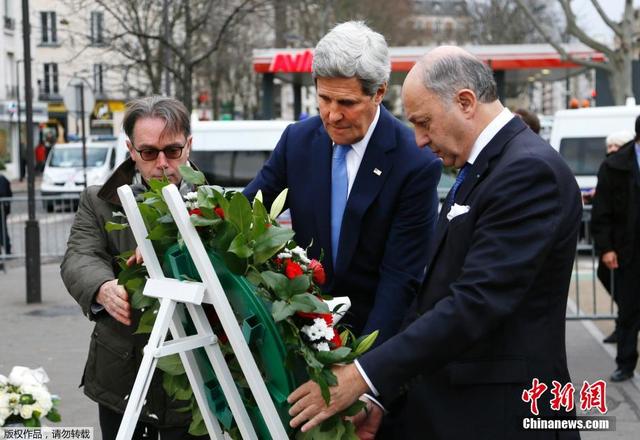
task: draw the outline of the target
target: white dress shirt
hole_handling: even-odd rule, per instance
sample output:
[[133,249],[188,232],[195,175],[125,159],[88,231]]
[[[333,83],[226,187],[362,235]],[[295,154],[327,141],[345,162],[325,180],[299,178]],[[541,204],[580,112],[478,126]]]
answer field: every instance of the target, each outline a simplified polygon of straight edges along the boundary
[[380,111],[380,106],[377,106],[375,116],[368,129],[363,139],[351,145],[353,147],[347,153],[345,158],[346,162],[348,182],[348,193],[347,198],[350,193],[368,144],[379,119]]

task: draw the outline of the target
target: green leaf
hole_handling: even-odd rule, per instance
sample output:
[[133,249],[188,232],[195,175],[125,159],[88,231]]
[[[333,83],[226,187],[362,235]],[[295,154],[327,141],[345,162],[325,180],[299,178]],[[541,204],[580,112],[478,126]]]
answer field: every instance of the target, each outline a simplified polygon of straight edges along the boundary
[[158,308],[154,307],[145,310],[141,316],[138,327],[134,333],[137,334],[147,334],[151,333],[157,314]]
[[261,273],[262,278],[266,284],[269,289],[281,299],[289,299],[288,290],[289,279],[285,275],[271,271],[266,271]]
[[58,411],[54,406],[53,408],[49,409],[51,410],[47,413],[46,418],[49,420],[56,423],[61,421],[61,416]]
[[35,400],[31,394],[22,394],[19,399],[19,403],[21,404],[25,404],[29,405],[35,403]]
[[25,427],[33,427],[31,428],[39,427],[41,426],[39,420],[36,418],[32,416],[30,419],[24,420],[22,422]]
[[169,184],[169,180],[165,177],[164,177],[160,179],[150,179],[148,182],[149,186],[151,189],[153,191],[160,194],[163,188]]
[[370,349],[377,337],[379,332],[378,329],[365,337],[355,348],[354,353],[356,356],[360,356]]
[[253,253],[253,251],[248,245],[246,237],[243,233],[239,233],[233,240],[230,245],[228,251],[236,255],[241,258],[246,258],[250,257]]
[[163,387],[168,395],[173,397],[178,400],[189,400],[193,394],[188,378],[186,374],[178,375],[173,375],[166,373],[163,376]]
[[263,234],[256,238],[254,248],[254,262],[256,266],[265,262],[275,255],[288,241],[292,239],[295,234],[293,230],[274,226],[266,229],[266,230]]
[[356,415],[364,409],[366,405],[363,401],[359,400],[355,402],[347,408],[338,414],[342,417],[352,417]]
[[232,273],[243,276],[247,270],[248,264],[248,260],[245,258],[241,258],[234,254],[230,252],[225,252],[223,255],[223,259],[225,264]]
[[225,219],[234,224],[241,234],[242,232],[245,236],[249,236],[249,233],[252,221],[252,216],[253,212],[247,199],[242,193],[235,193],[233,196],[229,204],[229,209],[225,213]]
[[286,199],[288,193],[288,189],[286,187],[275,199],[271,206],[270,213],[270,217],[275,220],[281,213],[285,205]]
[[205,217],[194,214],[193,213],[190,217],[191,222],[194,226],[198,227],[203,226],[209,226],[216,225],[222,222],[223,221],[219,218],[205,218]]
[[161,240],[168,237],[175,235],[175,231],[176,229],[173,225],[169,225],[165,223],[158,223],[149,233],[147,237],[150,240]]
[[297,310],[285,301],[278,300],[274,302],[271,310],[272,316],[275,322],[279,322],[293,315]]
[[201,413],[199,407],[195,406],[192,413],[192,421],[188,429],[188,433],[194,436],[205,436],[208,432]]
[[130,227],[128,223],[117,223],[109,221],[105,223],[105,230],[108,232],[124,230]]
[[192,185],[204,185],[206,182],[206,180],[203,173],[199,171],[194,170],[194,169],[187,165],[182,165],[179,167],[179,171],[183,179],[188,183]]
[[343,435],[341,440],[359,440],[359,438],[356,433],[356,428],[354,424],[349,421],[343,419],[342,424],[345,429],[345,431]]
[[289,280],[287,288],[290,296],[301,294],[307,291],[310,285],[311,280],[309,275],[301,275]]
[[184,367],[178,354],[174,354],[172,355],[166,356],[159,358],[157,364],[157,368],[169,374],[174,375],[179,375],[185,373]]
[[326,365],[338,363],[343,361],[351,352],[351,348],[345,347],[340,347],[336,349],[329,351],[320,351],[316,353],[316,358],[321,362]]
[[306,345],[302,344],[304,345],[300,345],[300,351],[306,363],[311,370],[309,371],[309,375],[311,379],[317,382],[316,378],[319,374],[314,372],[315,370],[320,371],[325,366],[317,360],[316,355],[317,352],[313,350]]
[[138,310],[145,308],[151,307],[158,301],[157,298],[150,297],[143,294],[141,289],[137,290],[131,295],[130,300],[131,307]]
[[260,200],[254,199],[253,208],[253,219],[252,238],[254,239],[263,234],[268,227],[271,227],[271,222],[268,214],[265,207]]
[[321,313],[329,313],[329,309],[326,303],[319,299],[315,296],[311,294],[307,293],[295,295],[290,298],[290,304],[294,307],[296,311],[310,312]]

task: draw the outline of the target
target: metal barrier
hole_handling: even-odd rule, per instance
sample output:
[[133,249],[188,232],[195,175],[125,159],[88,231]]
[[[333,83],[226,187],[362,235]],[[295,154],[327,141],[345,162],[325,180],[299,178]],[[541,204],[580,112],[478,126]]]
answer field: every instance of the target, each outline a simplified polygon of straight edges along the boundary
[[[582,319],[599,320],[616,318],[617,312],[613,300],[597,277],[598,258],[593,245],[591,234],[591,206],[584,207],[580,237],[577,248],[569,295],[570,305],[566,318],[571,320]],[[36,215],[39,221],[41,257],[60,257],[64,255],[68,237],[79,200],[78,194],[68,196],[36,196]],[[0,198],[0,220],[4,219],[7,203],[10,204],[10,213],[7,217],[7,232],[11,245],[11,254],[7,252],[3,245],[0,251],[0,263],[8,259],[25,257],[25,222],[27,218],[27,196],[8,198]],[[611,285],[614,292],[613,274],[611,273]],[[0,245],[4,242],[0,239]]]
[[[40,234],[40,252],[42,257],[60,257],[64,255],[70,230],[79,201],[79,194],[64,196],[36,196],[35,200],[36,216],[39,222]],[[25,258],[25,223],[28,218],[28,198],[24,196],[15,196],[8,198],[0,198],[0,225],[0,256],[0,264],[7,260]]]
[[596,254],[591,233],[591,204],[584,207],[579,241],[577,248],[569,294],[570,304],[566,319],[573,320],[579,319],[600,320],[616,319],[617,311],[613,299],[615,292],[615,284],[613,280],[613,271],[609,271],[611,294],[609,294],[597,277],[597,271],[599,258]]

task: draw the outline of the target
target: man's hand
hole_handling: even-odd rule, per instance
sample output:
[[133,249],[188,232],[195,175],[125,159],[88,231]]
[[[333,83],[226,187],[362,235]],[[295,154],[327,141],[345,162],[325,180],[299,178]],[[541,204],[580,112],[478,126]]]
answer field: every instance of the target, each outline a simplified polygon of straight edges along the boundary
[[344,366],[337,366],[332,369],[337,378],[338,385],[330,388],[330,405],[327,406],[321,394],[320,388],[314,381],[308,381],[292,392],[288,397],[288,401],[292,406],[288,413],[293,417],[289,425],[295,428],[308,421],[301,429],[305,433],[336,413],[345,409],[354,402],[363,394],[370,390],[354,364]]
[[365,409],[350,419],[356,428],[356,434],[360,440],[371,440],[375,439],[378,430],[382,421],[384,413],[382,409],[377,405],[371,402],[366,396],[360,399],[366,404]]
[[128,299],[128,294],[123,286],[117,284],[118,280],[114,279],[115,280],[108,281],[102,284],[96,297],[96,302],[104,307],[107,312],[115,319],[125,325],[131,325],[131,308]]
[[127,259],[126,264],[126,265],[130,267],[135,264],[139,265],[143,263],[143,258],[138,246],[136,248],[133,254]]
[[605,253],[604,253],[601,258],[602,261],[608,269],[612,270],[618,268],[618,260],[617,255],[615,251],[609,251]]

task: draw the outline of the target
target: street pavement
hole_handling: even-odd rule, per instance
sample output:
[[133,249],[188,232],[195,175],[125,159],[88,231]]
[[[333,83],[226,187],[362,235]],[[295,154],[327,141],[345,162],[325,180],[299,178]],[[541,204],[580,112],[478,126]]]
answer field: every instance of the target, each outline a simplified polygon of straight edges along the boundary
[[[78,387],[86,358],[92,324],[80,313],[80,309],[66,291],[60,278],[58,264],[43,264],[42,269],[42,303],[27,305],[25,292],[26,274],[24,268],[13,264],[4,272],[0,271],[0,333],[2,340],[0,351],[0,374],[7,375],[14,365],[22,365],[32,368],[43,367],[50,377],[49,390],[61,396],[60,411],[63,419],[60,425],[65,427],[84,426],[98,427],[97,405],[86,397]],[[606,380],[615,367],[613,359],[615,347],[605,346],[600,342],[603,336],[601,330],[590,321],[568,321],[566,335],[569,367],[573,384],[578,392],[584,380],[592,383],[600,378]],[[615,417],[616,430],[612,432],[583,432],[581,437],[588,440],[605,439],[637,439],[640,422],[640,381],[637,374],[634,379],[619,384],[607,383],[607,415]],[[580,396],[576,395],[575,403],[579,406]],[[100,439],[98,428],[95,439]],[[539,403],[543,404],[544,396]]]

